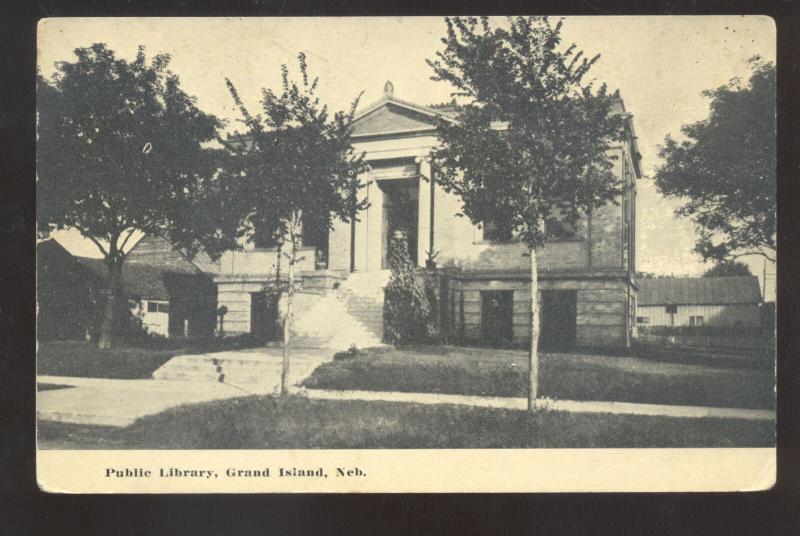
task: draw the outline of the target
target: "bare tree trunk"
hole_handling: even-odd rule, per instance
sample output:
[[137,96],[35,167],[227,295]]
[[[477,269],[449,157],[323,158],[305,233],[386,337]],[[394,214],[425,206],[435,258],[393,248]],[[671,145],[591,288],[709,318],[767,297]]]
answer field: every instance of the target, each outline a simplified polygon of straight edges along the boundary
[[294,293],[294,271],[297,254],[297,239],[296,230],[298,218],[293,216],[290,226],[290,251],[287,275],[287,292],[286,307],[283,326],[283,347],[282,360],[281,383],[281,395],[288,394],[288,380],[290,365],[291,323],[292,309],[292,305]]
[[113,329],[116,318],[117,301],[121,284],[122,262],[120,259],[112,259],[108,261],[109,275],[106,300],[98,345],[100,349],[108,349],[112,347],[113,335]]
[[531,270],[531,284],[530,288],[531,298],[531,334],[529,354],[529,385],[528,410],[532,413],[535,409],[535,403],[538,396],[539,370],[538,345],[539,333],[539,316],[538,283],[538,274],[536,254],[535,248],[530,250]]

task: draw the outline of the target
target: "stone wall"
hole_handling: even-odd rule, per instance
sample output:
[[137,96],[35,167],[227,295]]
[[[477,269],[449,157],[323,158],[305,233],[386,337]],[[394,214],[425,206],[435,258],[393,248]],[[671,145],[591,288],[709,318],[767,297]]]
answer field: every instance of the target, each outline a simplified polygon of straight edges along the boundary
[[[540,276],[539,291],[556,290],[577,290],[576,345],[582,347],[625,347],[628,343],[626,329],[629,283],[621,280],[585,279],[545,279]],[[481,335],[481,291],[498,290],[513,291],[513,335],[515,344],[526,344],[530,339],[530,283],[523,280],[476,280],[451,280],[446,307],[450,318],[450,340],[462,340],[466,342],[479,342]]]

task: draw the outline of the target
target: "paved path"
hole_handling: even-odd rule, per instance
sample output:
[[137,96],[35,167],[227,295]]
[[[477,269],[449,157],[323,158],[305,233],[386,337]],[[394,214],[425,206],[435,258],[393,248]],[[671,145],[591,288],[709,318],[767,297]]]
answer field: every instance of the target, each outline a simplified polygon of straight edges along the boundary
[[[205,355],[227,359],[244,356],[264,361],[264,367],[259,367],[258,374],[264,380],[250,386],[212,381],[188,381],[172,379],[142,379],[136,380],[46,376],[37,376],[38,384],[67,385],[71,388],[43,390],[37,393],[37,419],[81,424],[115,426],[123,427],[132,424],[136,419],[182,405],[259,394],[279,392],[282,352],[281,348],[260,348],[232,352],[211,353]],[[298,349],[293,354],[290,369],[289,384],[294,385],[303,380],[320,364],[330,358],[331,352],[323,350]]]
[[[712,417],[719,418],[732,418],[754,420],[775,420],[775,412],[771,410],[650,404],[598,401],[584,401],[537,399],[536,406],[558,411],[644,415],[692,418]],[[523,410],[527,409],[527,398],[470,396],[443,394],[363,391],[340,391],[316,389],[308,389],[303,392],[310,398],[332,400],[356,400],[405,402],[425,404],[445,404],[466,405],[482,407]]]
[[45,390],[37,393],[37,419],[82,424],[125,427],[141,417],[158,413],[177,406],[247,395],[241,389],[220,383],[145,379],[139,380],[125,380],[65,377],[55,376],[39,376],[36,381],[41,384],[71,385],[70,388]]

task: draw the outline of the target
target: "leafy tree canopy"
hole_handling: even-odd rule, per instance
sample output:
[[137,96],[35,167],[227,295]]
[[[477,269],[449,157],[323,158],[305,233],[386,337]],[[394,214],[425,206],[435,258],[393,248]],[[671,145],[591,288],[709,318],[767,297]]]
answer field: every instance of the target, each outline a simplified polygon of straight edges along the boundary
[[365,206],[365,201],[358,202],[353,190],[363,185],[357,183],[357,175],[365,169],[363,155],[356,155],[352,148],[350,124],[359,100],[355,98],[348,112],[339,111],[331,114],[315,94],[319,78],[309,80],[305,55],[301,53],[298,57],[302,82],[290,81],[288,66],[282,66],[282,87],[279,95],[269,89],[262,90],[262,114],[251,114],[243,104],[233,83],[228,79],[228,87],[243,117],[247,130],[247,135],[238,135],[227,145],[234,155],[227,170],[230,175],[230,187],[238,191],[233,197],[239,205],[232,212],[238,222],[237,234],[253,241],[276,239],[281,240],[290,232],[301,232],[295,224],[298,217],[305,213],[304,224],[310,222],[327,231],[336,216],[345,221]]
[[663,195],[685,201],[676,213],[691,218],[699,234],[695,249],[704,259],[723,260],[750,254],[760,254],[771,260],[775,259],[776,237],[776,94],[774,65],[756,57],[751,60],[752,73],[747,84],[736,78],[724,86],[703,92],[711,99],[708,119],[685,125],[681,130],[686,139],[677,141],[668,135],[659,153],[664,162],[656,172],[655,183]]
[[133,61],[116,58],[113,51],[100,43],[74,50],[78,61],[59,63],[51,81],[38,76],[37,215],[40,226],[73,227],[94,242],[110,262],[117,262],[123,255],[125,243],[135,230],[165,236],[178,246],[195,252],[204,235],[214,235],[213,225],[196,209],[207,197],[211,184],[212,159],[203,150],[203,144],[214,139],[222,122],[198,109],[194,99],[181,89],[178,76],[168,70],[169,56],[161,53],[148,62],[142,46]]
[[572,216],[615,199],[622,191],[623,184],[613,172],[608,149],[625,138],[624,117],[612,113],[613,99],[605,85],[596,88],[584,79],[599,56],[588,58],[574,45],[562,47],[561,20],[554,25],[545,17],[517,17],[508,19],[507,27],[492,28],[487,18],[446,18],[447,34],[442,40],[444,48],[430,64],[434,71],[433,79],[449,82],[455,89],[454,96],[466,99],[457,123],[441,122],[438,131],[443,146],[433,154],[441,170],[440,182],[446,190],[457,193],[463,201],[463,212],[475,223],[491,221],[505,234],[515,230],[531,249],[541,246],[547,239],[544,223],[551,215]]
[[730,261],[732,262],[720,262],[708,270],[703,275],[703,277],[719,277],[742,276],[751,276],[753,275],[748,266],[743,263]]

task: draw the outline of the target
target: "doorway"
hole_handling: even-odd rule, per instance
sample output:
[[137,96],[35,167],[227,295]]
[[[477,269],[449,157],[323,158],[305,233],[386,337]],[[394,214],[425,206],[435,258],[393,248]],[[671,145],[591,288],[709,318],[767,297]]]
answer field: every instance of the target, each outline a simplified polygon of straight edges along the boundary
[[513,291],[481,291],[481,337],[483,342],[493,347],[507,347],[513,343]]
[[281,335],[280,322],[278,312],[278,293],[269,292],[255,292],[251,294],[251,334],[257,341],[265,342],[280,341]]
[[541,292],[540,307],[540,335],[539,346],[544,349],[557,350],[572,349],[575,345],[576,340],[577,308],[577,290],[546,290]]
[[382,269],[389,269],[389,250],[391,239],[398,230],[407,237],[408,252],[412,262],[417,265],[419,184],[418,179],[392,179],[377,182],[383,193],[383,225],[382,248]]

